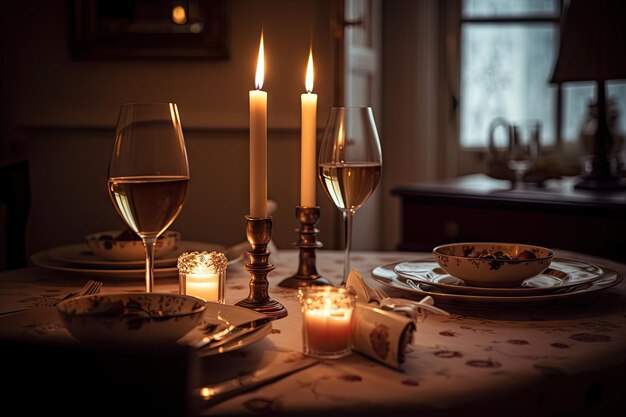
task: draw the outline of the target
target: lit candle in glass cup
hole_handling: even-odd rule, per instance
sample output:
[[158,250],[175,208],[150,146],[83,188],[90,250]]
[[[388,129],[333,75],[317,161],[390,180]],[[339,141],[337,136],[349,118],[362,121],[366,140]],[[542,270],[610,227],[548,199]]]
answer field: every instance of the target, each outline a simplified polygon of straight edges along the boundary
[[351,351],[352,318],[355,306],[355,296],[353,292],[345,288],[339,288],[328,286],[312,286],[299,289],[299,299],[303,315],[303,351],[307,355],[325,359],[335,359],[349,355]]
[[217,252],[194,252],[184,253],[178,257],[179,283],[179,293],[198,297],[208,302],[225,303],[224,293],[227,263],[226,257],[223,253]]

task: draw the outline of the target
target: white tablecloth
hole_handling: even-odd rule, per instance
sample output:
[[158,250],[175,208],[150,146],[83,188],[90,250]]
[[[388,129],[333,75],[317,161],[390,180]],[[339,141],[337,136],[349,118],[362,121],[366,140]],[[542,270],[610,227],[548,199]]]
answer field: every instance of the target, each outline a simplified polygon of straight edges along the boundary
[[[431,315],[419,326],[402,372],[375,362],[357,353],[342,359],[324,362],[269,385],[200,411],[207,415],[241,414],[386,415],[398,414],[415,415],[548,415],[571,412],[608,415],[612,412],[625,413],[626,375],[626,283],[593,294],[551,302],[544,305],[482,306],[440,305],[452,313],[451,317]],[[269,258],[276,268],[269,276],[271,297],[281,302],[289,312],[288,317],[273,322],[273,332],[258,343],[234,352],[202,359],[199,364],[197,384],[216,382],[243,373],[285,361],[302,350],[301,317],[296,290],[280,288],[276,284],[296,271],[299,253],[293,250],[280,250]],[[19,306],[34,306],[46,302],[82,285],[89,278],[34,267],[0,274],[0,312]],[[354,252],[352,258],[352,266],[368,277],[373,267],[428,255],[406,252]],[[228,269],[226,294],[227,304],[233,304],[247,296],[249,276],[241,264]],[[317,252],[317,272],[337,283],[341,280],[343,252],[321,250]],[[626,275],[626,265],[566,252],[557,252],[557,256],[582,259],[606,266]],[[144,282],[135,280],[105,281],[103,292],[143,288]],[[177,291],[176,280],[156,280],[156,291]]]

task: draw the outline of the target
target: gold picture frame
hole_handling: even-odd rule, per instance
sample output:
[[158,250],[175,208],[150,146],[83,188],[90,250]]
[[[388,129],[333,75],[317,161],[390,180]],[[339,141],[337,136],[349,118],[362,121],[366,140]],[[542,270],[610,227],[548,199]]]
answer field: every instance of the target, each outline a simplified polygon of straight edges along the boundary
[[71,0],[71,50],[73,58],[81,60],[120,60],[145,59],[222,60],[229,58],[228,47],[229,17],[230,5],[228,0]]

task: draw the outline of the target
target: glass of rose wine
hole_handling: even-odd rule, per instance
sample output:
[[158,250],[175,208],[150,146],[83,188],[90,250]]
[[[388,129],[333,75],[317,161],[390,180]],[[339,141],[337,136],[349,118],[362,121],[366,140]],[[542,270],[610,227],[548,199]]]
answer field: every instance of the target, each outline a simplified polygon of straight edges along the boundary
[[350,270],[350,256],[352,241],[352,218],[355,213],[368,199],[374,191],[379,183],[382,170],[382,156],[380,143],[375,121],[371,107],[332,107],[329,116],[321,142],[318,163],[318,175],[324,190],[337,207],[343,214],[345,226],[345,244],[344,271],[341,286],[344,287]]
[[121,106],[115,133],[115,142],[108,169],[108,191],[114,205],[128,226],[142,239],[146,252],[145,270],[146,292],[154,292],[154,249],[157,239],[174,221],[182,209],[187,193],[189,178],[189,170],[186,149],[177,107],[176,103],[128,103]]

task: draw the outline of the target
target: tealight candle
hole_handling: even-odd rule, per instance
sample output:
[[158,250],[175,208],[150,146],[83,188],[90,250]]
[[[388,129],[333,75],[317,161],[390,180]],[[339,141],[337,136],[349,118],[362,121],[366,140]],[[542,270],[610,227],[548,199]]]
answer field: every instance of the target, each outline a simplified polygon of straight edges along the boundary
[[344,288],[339,288],[327,286],[315,286],[304,288],[299,291],[299,299],[302,307],[303,319],[303,350],[305,354],[319,358],[332,359],[343,357],[351,353],[352,318],[355,305],[355,299],[354,294]]
[[227,259],[223,253],[202,251],[204,252],[196,252],[184,253],[178,258],[179,280],[179,293],[197,297],[209,302],[213,302],[224,303],[224,295],[225,279],[227,264]]
[[186,288],[185,294],[192,295],[203,299],[206,301],[219,301],[219,274],[205,273],[188,273],[186,276],[185,288]]

